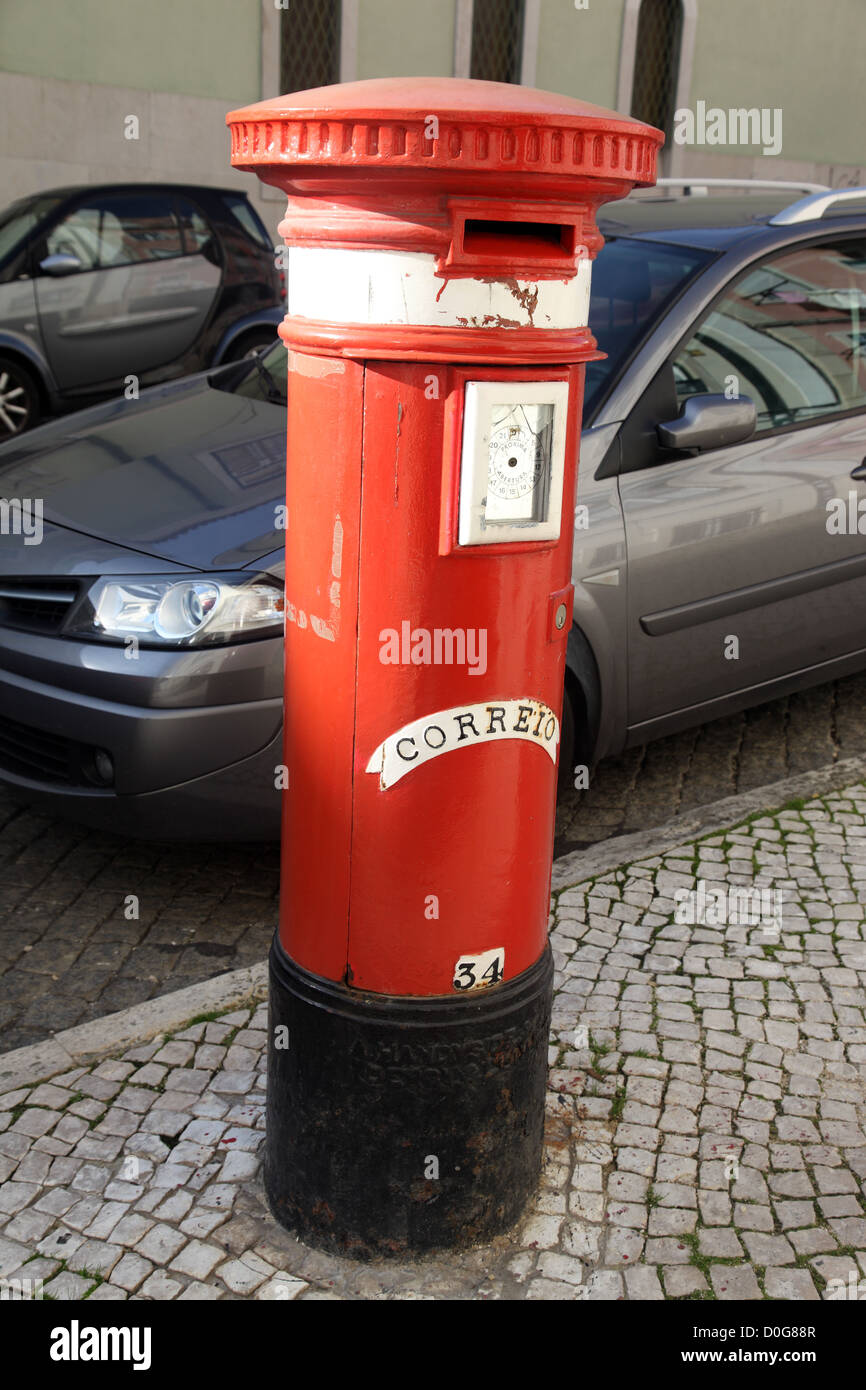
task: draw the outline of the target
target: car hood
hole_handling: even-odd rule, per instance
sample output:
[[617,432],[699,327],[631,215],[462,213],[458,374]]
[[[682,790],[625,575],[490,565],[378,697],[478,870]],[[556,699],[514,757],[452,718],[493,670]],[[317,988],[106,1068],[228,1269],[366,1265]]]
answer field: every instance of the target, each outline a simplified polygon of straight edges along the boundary
[[151,556],[200,569],[239,568],[278,548],[285,535],[275,530],[275,506],[284,496],[286,406],[241,396],[212,386],[225,372],[189,378],[144,392],[138,401],[115,400],[43,426],[0,448],[0,497],[40,500],[45,522]]

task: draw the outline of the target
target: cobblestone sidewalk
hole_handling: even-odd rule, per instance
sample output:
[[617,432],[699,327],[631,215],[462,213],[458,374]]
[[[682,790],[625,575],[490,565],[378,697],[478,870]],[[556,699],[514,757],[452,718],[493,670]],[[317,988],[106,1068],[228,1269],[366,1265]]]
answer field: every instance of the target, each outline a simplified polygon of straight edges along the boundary
[[585,1300],[866,1298],[866,787],[861,785],[773,813],[559,892],[551,935],[557,963],[545,1167],[535,1205],[520,1229],[484,1248],[415,1262],[358,1264],[310,1251],[280,1229],[267,1212],[257,1171],[263,1131],[265,1011],[261,1004],[198,1023],[124,1055],[0,1097],[0,1278],[43,1281],[44,1294],[63,1299],[414,1298]]

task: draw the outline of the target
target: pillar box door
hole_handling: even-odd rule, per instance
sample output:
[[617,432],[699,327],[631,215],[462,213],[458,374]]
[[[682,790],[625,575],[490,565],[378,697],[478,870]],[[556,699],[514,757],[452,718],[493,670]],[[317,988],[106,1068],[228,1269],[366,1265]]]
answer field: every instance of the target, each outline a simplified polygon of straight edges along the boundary
[[286,588],[285,789],[280,924],[271,959],[271,1036],[266,1184],[277,1217],[315,1243],[353,1254],[462,1244],[491,1235],[516,1219],[538,1177],[552,977],[547,924],[566,643],[572,620],[571,554],[584,364],[600,355],[587,325],[597,205],[654,181],[661,132],[585,103],[516,86],[458,79],[386,79],[295,93],[230,114],[232,163],[287,193],[288,313],[280,331],[289,351]]

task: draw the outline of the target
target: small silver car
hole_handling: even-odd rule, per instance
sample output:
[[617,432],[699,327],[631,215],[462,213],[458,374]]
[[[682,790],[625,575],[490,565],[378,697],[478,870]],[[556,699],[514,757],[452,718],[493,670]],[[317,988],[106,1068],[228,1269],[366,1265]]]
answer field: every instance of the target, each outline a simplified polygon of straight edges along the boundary
[[141,388],[239,357],[273,340],[284,309],[284,273],[278,269],[267,233],[245,193],[198,186],[138,183],[56,189],[18,200],[0,214],[0,440],[31,427],[43,416],[81,407],[90,400]]

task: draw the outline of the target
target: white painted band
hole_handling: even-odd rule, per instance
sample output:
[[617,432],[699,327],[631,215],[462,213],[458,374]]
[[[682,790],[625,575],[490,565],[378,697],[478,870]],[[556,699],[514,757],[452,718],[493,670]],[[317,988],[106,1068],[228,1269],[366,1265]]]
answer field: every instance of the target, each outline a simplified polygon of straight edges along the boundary
[[545,703],[533,697],[524,699],[480,702],[435,712],[412,721],[384,740],[372,754],[366,766],[366,773],[379,774],[380,788],[384,790],[427,761],[453,750],[505,739],[520,739],[538,744],[555,763],[560,730],[558,718]]
[[499,280],[464,278],[445,279],[435,274],[436,259],[432,254],[400,251],[293,246],[288,249],[288,315],[326,322],[351,324],[497,328],[510,327],[568,330],[588,326],[591,260],[580,259],[576,275],[571,280]]

